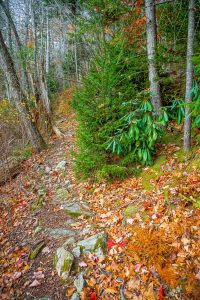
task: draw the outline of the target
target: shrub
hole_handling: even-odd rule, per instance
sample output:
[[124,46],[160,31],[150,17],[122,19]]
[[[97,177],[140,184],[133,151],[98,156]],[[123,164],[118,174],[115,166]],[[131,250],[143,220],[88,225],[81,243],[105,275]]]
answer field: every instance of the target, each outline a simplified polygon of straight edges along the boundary
[[[76,169],[78,176],[89,176],[93,173],[96,177],[100,171],[100,178],[104,173],[106,178],[112,176],[111,168],[116,170],[114,172],[117,176],[118,171],[128,175],[127,166],[121,164],[121,169],[117,167],[124,158],[124,153],[116,154],[111,151],[107,148],[110,137],[114,135],[121,123],[121,119],[129,112],[136,108],[138,104],[141,100],[137,97],[139,90],[144,89],[145,79],[145,69],[143,73],[140,69],[145,68],[145,61],[142,65],[134,55],[130,55],[128,47],[121,37],[115,37],[111,40],[102,42],[101,53],[96,56],[92,63],[91,68],[87,76],[84,80],[84,84],[75,94],[72,104],[77,116],[79,122],[78,135],[79,154],[78,152],[75,157]],[[112,167],[105,168],[105,165],[112,165]]]

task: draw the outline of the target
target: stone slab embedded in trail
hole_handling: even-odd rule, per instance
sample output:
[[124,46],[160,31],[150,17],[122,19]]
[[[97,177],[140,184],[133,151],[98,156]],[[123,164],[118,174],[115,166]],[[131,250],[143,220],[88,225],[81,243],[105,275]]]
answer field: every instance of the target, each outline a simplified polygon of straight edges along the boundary
[[82,272],[75,278],[74,282],[74,286],[75,286],[78,293],[80,293],[83,289],[85,285],[85,281],[83,276],[83,272]]
[[72,251],[75,256],[79,257],[81,254],[81,253],[85,254],[94,253],[99,257],[103,256],[106,248],[106,243],[107,237],[105,232],[100,232],[76,243],[76,244]]
[[80,298],[77,292],[75,292],[70,299],[71,300],[80,300]]
[[71,216],[78,217],[82,215],[84,215],[88,218],[92,216],[92,214],[89,209],[89,207],[84,204],[80,203],[81,204],[77,203],[73,202],[75,203],[63,204],[61,207],[67,214]]
[[63,160],[64,161],[60,161],[55,168],[55,170],[59,172],[60,171],[65,171],[66,169],[66,167],[67,161]]
[[46,227],[45,232],[51,236],[56,237],[54,238],[58,238],[64,236],[72,236],[76,235],[76,232],[72,230],[64,228],[47,228]]
[[56,270],[58,274],[63,280],[67,280],[69,276],[74,259],[73,255],[63,247],[61,247],[57,249],[55,257],[55,264]]

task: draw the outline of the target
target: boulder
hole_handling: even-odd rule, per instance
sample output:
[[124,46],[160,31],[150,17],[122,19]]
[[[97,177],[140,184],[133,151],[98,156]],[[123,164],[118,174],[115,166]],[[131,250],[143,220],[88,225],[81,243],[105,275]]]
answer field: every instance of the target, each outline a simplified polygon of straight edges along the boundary
[[106,238],[106,233],[102,232],[99,233],[94,235],[93,235],[87,238],[76,243],[76,244],[72,251],[75,256],[78,257],[79,257],[81,253],[85,254],[94,253],[99,257],[103,256],[106,248],[106,242],[107,236]]
[[62,279],[66,281],[68,279],[71,269],[74,259],[73,255],[63,247],[61,247],[57,249],[55,257],[55,264],[56,270],[58,274]]
[[59,238],[63,236],[72,236],[76,235],[76,232],[72,230],[64,228],[46,228],[45,231],[47,234],[56,238]]
[[82,272],[75,278],[74,283],[75,288],[76,286],[77,293],[80,293],[83,289],[85,285],[85,281],[83,276],[83,272]]
[[88,218],[92,216],[92,214],[89,210],[89,207],[83,204],[75,203],[75,202],[73,203],[65,204],[60,207],[69,215],[74,217],[78,217],[82,215],[84,215]]
[[73,293],[72,298],[71,296],[70,300],[80,300],[80,298],[77,292]]

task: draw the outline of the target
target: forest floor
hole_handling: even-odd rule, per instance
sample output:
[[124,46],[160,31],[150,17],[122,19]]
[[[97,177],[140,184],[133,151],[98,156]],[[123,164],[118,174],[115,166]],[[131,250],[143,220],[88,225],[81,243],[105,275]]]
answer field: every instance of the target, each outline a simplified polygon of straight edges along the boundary
[[[132,177],[122,181],[91,183],[89,180],[78,182],[73,173],[73,161],[71,153],[75,148],[75,134],[76,124],[73,113],[69,111],[59,122],[59,127],[65,135],[63,138],[52,138],[48,148],[24,162],[22,172],[13,180],[0,188],[0,195],[2,208],[1,261],[1,299],[52,299],[79,299],[83,300],[108,299],[160,300],[165,299],[199,299],[200,291],[200,263],[199,259],[200,249],[199,239],[200,227],[199,219],[200,213],[199,209],[200,175],[198,167],[200,150],[196,148],[189,161],[185,163],[181,158],[180,146],[177,141],[166,143],[160,150],[161,154],[152,167],[145,168],[138,178]],[[76,267],[71,273],[68,281],[64,283],[57,274],[53,261],[56,251],[69,237],[73,237],[75,241],[84,239],[99,232],[105,232],[107,237],[105,252],[104,256],[100,257],[92,253],[81,256]],[[86,218],[84,214],[78,217],[70,217],[63,209],[64,205],[71,202],[79,204],[87,204],[92,214],[92,218]],[[77,288],[74,279],[81,271],[84,276],[84,286],[78,289],[79,295],[75,293]],[[31,253],[39,246],[40,250],[31,261]],[[57,170],[58,163],[62,162],[66,163],[63,170]]]

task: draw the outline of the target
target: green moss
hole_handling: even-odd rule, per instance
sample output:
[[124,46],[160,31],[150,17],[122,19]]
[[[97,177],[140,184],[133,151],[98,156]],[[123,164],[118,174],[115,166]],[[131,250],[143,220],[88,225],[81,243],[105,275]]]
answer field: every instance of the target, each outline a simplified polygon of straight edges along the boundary
[[22,148],[15,148],[13,151],[12,156],[15,160],[19,161],[23,161],[31,157],[32,155],[32,149],[31,145],[28,145]]
[[162,144],[175,144],[179,146],[182,138],[182,133],[178,132],[170,133],[172,132],[167,132],[161,137],[160,142]]
[[30,253],[29,258],[31,260],[35,259],[45,245],[45,244],[46,243],[42,242]]
[[63,273],[67,272],[68,274],[70,272],[72,264],[72,261],[68,259],[69,260],[64,260],[63,267],[62,265],[61,272]]
[[200,155],[196,153],[199,148],[198,146],[193,146],[190,151],[186,154],[185,153],[183,148],[182,148],[176,152],[175,151],[174,157],[177,158],[178,162],[182,162],[180,163],[186,162],[188,163],[187,170],[192,170],[193,167],[199,168],[200,164]]
[[135,216],[138,211],[138,207],[137,207],[134,205],[129,205],[124,209],[123,213],[124,219],[126,219],[130,217],[130,218]]
[[154,162],[154,164],[150,167],[148,167],[148,170],[143,170],[140,176],[142,179],[142,184],[144,189],[148,191],[153,189],[151,182],[152,179],[155,179],[161,176],[163,172],[161,167],[164,162],[165,164],[166,159],[166,155],[161,155],[161,156],[157,158]]
[[101,237],[99,238],[98,238],[95,244],[94,249],[95,250],[99,249],[99,248],[103,250],[104,251],[105,251],[106,245],[106,240]]
[[69,196],[69,192],[65,189],[61,188],[58,188],[56,191],[56,196],[60,198],[62,200],[67,200]]
[[200,155],[196,155],[189,163],[187,167],[187,171],[193,171],[191,170],[196,169],[200,170]]

